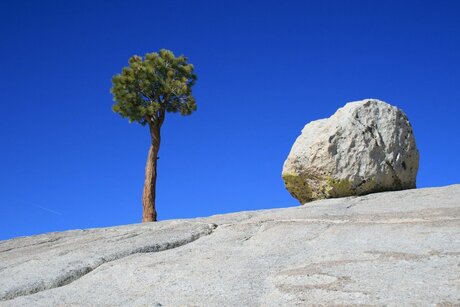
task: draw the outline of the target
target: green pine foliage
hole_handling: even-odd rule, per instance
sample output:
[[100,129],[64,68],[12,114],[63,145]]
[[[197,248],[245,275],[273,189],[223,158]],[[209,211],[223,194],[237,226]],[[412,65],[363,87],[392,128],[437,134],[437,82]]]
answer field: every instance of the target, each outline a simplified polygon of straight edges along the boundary
[[143,58],[137,55],[133,56],[129,59],[129,66],[123,68],[121,73],[116,75],[112,79],[112,86],[111,91],[115,103],[112,107],[113,111],[132,122],[137,122],[143,125],[155,123],[162,124],[166,112],[178,112],[182,115],[189,115],[197,109],[195,99],[192,95],[192,87],[198,79],[194,73],[194,66],[188,63],[186,57],[182,56],[177,57],[169,50],[162,49],[157,53],[155,52],[146,54]]

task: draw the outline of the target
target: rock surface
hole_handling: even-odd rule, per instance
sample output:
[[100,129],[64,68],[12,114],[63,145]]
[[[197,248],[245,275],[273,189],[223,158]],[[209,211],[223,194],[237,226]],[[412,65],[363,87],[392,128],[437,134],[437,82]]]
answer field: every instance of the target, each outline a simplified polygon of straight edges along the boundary
[[362,196],[315,201],[305,206],[229,214],[196,219],[167,221],[148,224],[62,232],[15,239],[0,242],[0,306],[301,306],[324,305],[435,306],[460,306],[460,184],[447,187],[379,193]]
[[412,128],[406,116],[401,110],[382,101],[374,99],[365,100],[348,103],[329,118],[311,122],[304,127],[301,134],[295,142],[283,167],[282,176],[288,191],[303,204],[310,201],[319,199],[369,194],[374,192],[399,190],[415,188],[419,161],[419,154],[416,146]]

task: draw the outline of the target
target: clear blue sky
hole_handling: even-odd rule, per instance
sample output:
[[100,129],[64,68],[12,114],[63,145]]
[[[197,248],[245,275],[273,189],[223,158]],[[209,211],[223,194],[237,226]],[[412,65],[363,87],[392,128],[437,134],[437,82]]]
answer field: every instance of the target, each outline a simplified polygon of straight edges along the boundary
[[194,89],[199,111],[188,117],[171,114],[165,120],[160,154],[157,205],[160,220],[203,216],[245,210],[298,205],[284,188],[281,176],[282,165],[294,141],[307,122],[329,116],[347,102],[367,98],[379,98],[403,109],[412,122],[421,156],[417,187],[441,186],[460,182],[459,150],[460,146],[460,1],[114,1],[15,1],[0,2],[0,57],[2,61],[0,79],[0,239],[53,231],[134,223],[141,220],[141,197],[149,140],[147,128],[128,122],[112,112],[111,77],[125,66],[129,57],[166,48],[187,56],[194,65],[199,79]]

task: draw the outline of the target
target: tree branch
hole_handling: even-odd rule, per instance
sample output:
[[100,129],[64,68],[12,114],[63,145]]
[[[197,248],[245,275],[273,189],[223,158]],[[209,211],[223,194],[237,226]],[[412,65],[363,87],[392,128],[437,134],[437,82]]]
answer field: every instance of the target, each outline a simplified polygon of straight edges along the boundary
[[138,90],[140,91],[140,93],[148,99],[150,103],[154,101],[151,97],[148,97],[150,96],[146,94],[143,90],[143,89]]

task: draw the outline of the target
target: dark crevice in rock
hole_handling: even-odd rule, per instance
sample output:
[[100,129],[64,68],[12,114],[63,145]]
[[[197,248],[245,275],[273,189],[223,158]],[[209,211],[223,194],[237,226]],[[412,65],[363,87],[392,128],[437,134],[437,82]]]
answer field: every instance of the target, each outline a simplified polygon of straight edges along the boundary
[[407,168],[406,163],[403,161],[401,164],[403,169],[406,170]]
[[359,117],[357,113],[355,116],[355,118],[357,123],[361,125],[364,129],[362,133],[364,134],[369,133],[374,140],[375,140],[377,147],[384,147],[385,149],[385,144],[381,135],[378,130],[378,128],[375,124],[373,125],[367,125],[361,122],[360,118]]
[[359,189],[362,185],[364,185],[367,181],[366,179],[362,179],[362,181],[354,187],[354,189],[355,191]]
[[390,169],[392,173],[392,177],[393,177],[395,184],[395,189],[402,189],[403,187],[403,185],[401,180],[398,176],[396,171],[394,169],[393,165],[388,161],[386,161],[386,163]]
[[98,259],[93,263],[80,267],[72,269],[53,280],[48,283],[42,282],[26,289],[13,289],[9,291],[0,298],[0,302],[10,300],[18,297],[30,295],[43,291],[65,286],[79,279],[104,264],[130,256],[135,254],[159,252],[169,250],[180,247],[193,242],[202,237],[212,234],[213,232],[219,225],[212,223],[209,228],[194,234],[187,238],[164,244],[157,244],[149,245],[135,249],[123,251],[119,253],[106,256]]

